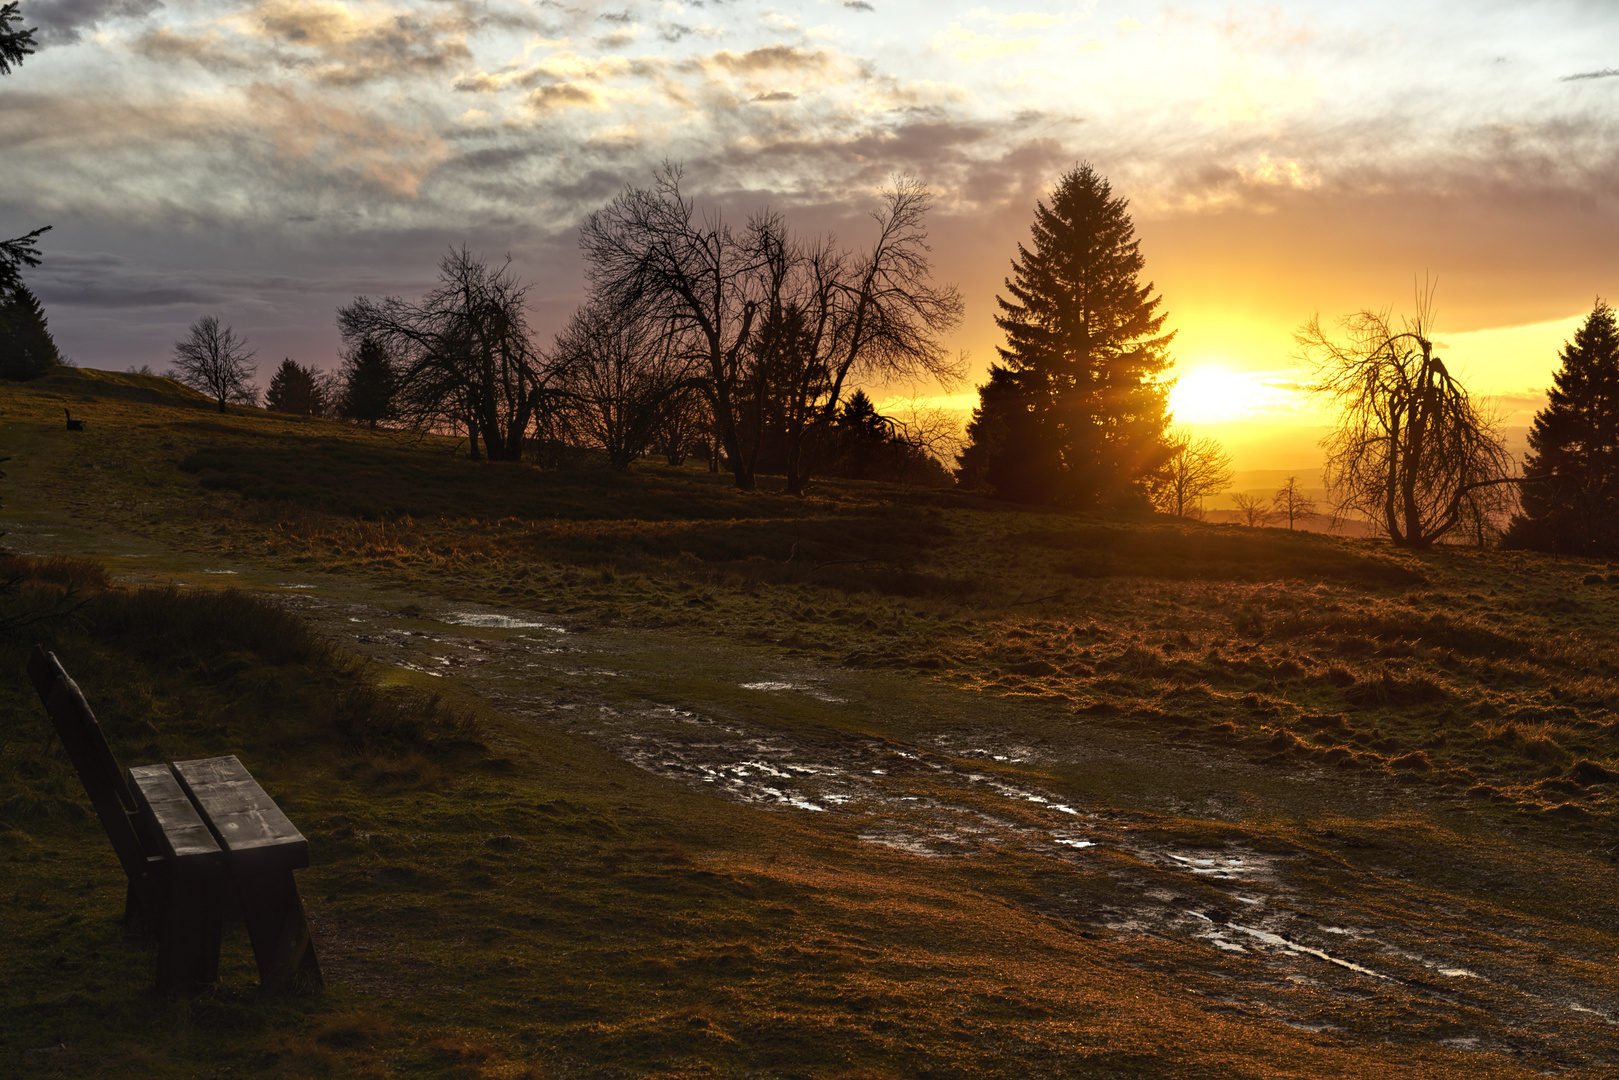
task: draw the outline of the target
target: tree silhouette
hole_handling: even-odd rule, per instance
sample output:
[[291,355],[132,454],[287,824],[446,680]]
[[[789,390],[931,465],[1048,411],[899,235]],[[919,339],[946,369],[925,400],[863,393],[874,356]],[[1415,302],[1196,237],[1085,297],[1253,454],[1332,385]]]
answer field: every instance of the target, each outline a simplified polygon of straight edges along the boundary
[[1232,497],[1241,521],[1248,527],[1258,527],[1266,525],[1272,520],[1272,512],[1270,508],[1270,501],[1261,497],[1248,494],[1239,494]]
[[998,497],[1088,507],[1126,502],[1139,497],[1142,478],[1162,461],[1167,387],[1154,379],[1169,363],[1167,348],[1174,334],[1161,334],[1164,318],[1150,284],[1137,283],[1144,264],[1124,198],[1114,197],[1107,181],[1085,163],[1061,177],[1049,207],[1042,201],[1036,207],[1032,250],[1020,245],[997,322],[1008,338],[975,410],[958,473],[965,484],[989,487]]
[[1515,480],[1507,475],[1512,464],[1493,418],[1480,411],[1435,354],[1429,328],[1431,296],[1420,297],[1418,315],[1396,331],[1385,312],[1362,311],[1342,320],[1348,341],[1338,342],[1324,333],[1315,317],[1296,334],[1302,358],[1316,367],[1311,391],[1342,411],[1337,430],[1322,443],[1328,455],[1325,476],[1338,516],[1357,513],[1373,522],[1398,546],[1424,550],[1453,530],[1461,518],[1468,493]]
[[220,412],[227,412],[227,402],[255,404],[258,391],[250,384],[257,367],[248,363],[256,352],[248,348],[245,338],[238,337],[230,326],[221,327],[217,317],[210,315],[200,319],[191,325],[186,336],[175,343],[173,350],[173,364],[167,375],[171,378],[215,398]]
[[271,411],[299,415],[323,415],[325,411],[324,390],[319,372],[311,367],[304,367],[287,357],[272,378],[265,399],[265,408]]
[[394,362],[394,406],[401,418],[419,428],[463,427],[469,435],[469,457],[480,459],[480,442],[491,460],[519,460],[546,379],[541,357],[533,346],[526,318],[527,285],[518,280],[507,263],[495,268],[464,248],[449,251],[439,264],[439,285],[419,301],[409,302],[397,297],[359,298],[338,311],[339,329],[345,343],[354,348],[368,338],[382,345]]
[[1600,298],[1571,341],[1564,344],[1546,407],[1536,414],[1531,431],[1525,470],[1533,479],[1525,481],[1521,489],[1523,513],[1512,520],[1505,542],[1510,546],[1574,554],[1619,555],[1619,333],[1613,308]]
[[32,379],[44,374],[60,362],[43,310],[34,294],[19,279],[8,289],[0,289],[0,378],[15,380]]
[[1227,489],[1233,477],[1231,459],[1216,440],[1209,437],[1195,438],[1187,428],[1176,428],[1166,433],[1167,458],[1148,480],[1153,503],[1160,511],[1180,517],[1195,517],[1200,515],[1203,499]]
[[1305,521],[1317,516],[1317,506],[1315,501],[1306,496],[1297,476],[1289,476],[1274,494],[1271,505],[1271,516],[1278,521],[1285,521],[1289,530],[1293,530],[1297,522]]
[[0,75],[9,74],[13,66],[20,65],[25,56],[34,53],[36,44],[33,36],[37,29],[13,29],[11,24],[22,22],[17,0],[11,0],[0,6]]
[[394,366],[385,347],[374,337],[361,337],[347,353],[341,374],[342,388],[337,408],[338,415],[345,419],[365,424],[374,431],[381,422],[395,419],[397,414],[394,402],[396,383]]

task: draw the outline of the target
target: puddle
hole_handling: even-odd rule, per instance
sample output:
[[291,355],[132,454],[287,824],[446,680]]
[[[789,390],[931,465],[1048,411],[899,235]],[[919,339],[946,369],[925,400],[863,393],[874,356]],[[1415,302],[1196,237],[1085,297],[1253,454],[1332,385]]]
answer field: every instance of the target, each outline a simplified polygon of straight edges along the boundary
[[[1571,1025],[1612,1025],[1619,1001],[1609,1004],[1606,983],[1575,981],[1561,991],[1580,994],[1577,1003],[1534,982],[1515,987],[1499,947],[1501,926],[1479,928],[1461,921],[1435,937],[1432,912],[1402,912],[1397,882],[1370,908],[1353,889],[1326,900],[1312,890],[1302,900],[1298,875],[1313,866],[1306,855],[1272,855],[1239,847],[1185,848],[1168,843],[1157,820],[1043,789],[1041,777],[1021,771],[1031,762],[1072,763],[1051,746],[1032,747],[988,729],[917,745],[811,727],[777,727],[733,712],[734,690],[800,694],[835,702],[834,689],[868,709],[859,676],[785,670],[763,677],[717,665],[715,697],[670,700],[666,686],[699,686],[708,668],[674,646],[662,671],[645,660],[658,654],[635,635],[569,630],[540,619],[459,610],[441,617],[447,626],[542,632],[483,642],[448,629],[436,634],[388,629],[396,608],[344,606],[305,592],[296,603],[326,608],[326,617],[389,664],[436,677],[477,671],[477,689],[506,713],[590,739],[637,767],[719,797],[789,815],[837,817],[858,841],[908,859],[982,859],[1003,851],[1046,861],[1054,877],[1105,874],[1117,900],[1052,899],[1055,912],[1071,902],[1076,921],[1124,935],[1198,942],[1251,1008],[1256,1003],[1277,1022],[1319,1030],[1324,997],[1352,1010],[1371,993],[1407,996],[1435,1008],[1475,1008],[1518,1030],[1537,1030],[1548,1047]],[[1444,1043],[1481,1054],[1499,1051],[1498,1041],[1459,1034]],[[1175,813],[1231,820],[1233,812],[1197,803]],[[1203,912],[1190,910],[1188,896],[1202,896]],[[1218,890],[1224,910],[1212,907],[1209,890]]]
[[452,625],[478,628],[501,629],[543,629],[559,633],[568,632],[564,627],[548,622],[491,613],[459,612],[450,612],[439,617],[439,621]]

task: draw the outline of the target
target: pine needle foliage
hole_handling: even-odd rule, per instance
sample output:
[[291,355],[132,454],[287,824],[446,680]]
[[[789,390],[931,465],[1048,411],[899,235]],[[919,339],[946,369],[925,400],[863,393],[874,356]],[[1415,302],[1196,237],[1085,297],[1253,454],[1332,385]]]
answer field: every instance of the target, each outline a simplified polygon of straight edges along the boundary
[[996,321],[1007,337],[968,430],[970,444],[959,460],[958,476],[969,486],[985,487],[1001,498],[1086,508],[1142,501],[1142,478],[1163,461],[1167,386],[1155,378],[1169,366],[1168,347],[1174,334],[1161,332],[1166,318],[1151,282],[1139,283],[1144,264],[1125,200],[1087,163],[1061,177],[1049,203],[1036,204],[1032,248],[1020,244]]
[[1589,316],[1561,351],[1561,368],[1556,372],[1546,407],[1536,415],[1530,434],[1525,473],[1534,479],[1522,485],[1523,514],[1515,518],[1505,540],[1506,545],[1569,554],[1613,556],[1619,553],[1619,332],[1613,308],[1599,298]]

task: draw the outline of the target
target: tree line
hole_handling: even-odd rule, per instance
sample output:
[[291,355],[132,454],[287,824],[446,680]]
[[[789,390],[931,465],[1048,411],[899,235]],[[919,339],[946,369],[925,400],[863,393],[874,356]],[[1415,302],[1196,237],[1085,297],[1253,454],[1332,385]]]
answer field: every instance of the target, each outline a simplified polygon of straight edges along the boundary
[[[932,200],[922,183],[902,177],[883,192],[868,246],[848,250],[831,235],[803,236],[768,209],[735,226],[684,193],[680,168],[666,165],[647,187],[628,187],[581,227],[589,295],[549,343],[539,343],[526,319],[528,287],[510,269],[454,249],[440,261],[437,285],[420,299],[360,297],[338,310],[343,365],[329,373],[285,359],[271,378],[264,405],[276,411],[463,435],[470,457],[563,466],[589,456],[619,470],[652,453],[677,466],[695,454],[748,490],[762,471],[785,476],[787,491],[801,495],[815,475],[934,479],[1008,500],[1076,509],[1148,509],[1190,518],[1232,482],[1231,460],[1215,441],[1174,425],[1167,404],[1171,341],[1124,199],[1087,163],[1066,172],[1035,212],[1031,245],[1019,244],[995,320],[1005,336],[948,475],[940,462],[952,440],[938,416],[883,417],[858,386],[876,380],[959,382],[964,364],[941,344],[963,315],[958,290],[934,282],[925,221]],[[1460,538],[1576,554],[1619,555],[1619,336],[1613,311],[1601,298],[1562,354],[1547,406],[1536,416],[1523,469],[1507,453],[1498,418],[1474,400],[1435,353],[1430,294],[1420,295],[1415,317],[1396,324],[1387,311],[1358,311],[1330,335],[1315,317],[1297,332],[1298,358],[1314,368],[1310,391],[1333,406],[1340,419],[1324,446],[1332,516],[1368,519],[1394,544],[1417,549]],[[41,228],[0,243],[0,377],[33,378],[61,362],[38,302],[21,271],[39,265]],[[232,328],[207,315],[175,343],[169,375],[212,396],[219,407],[257,403],[252,349]],[[1238,512],[1249,526],[1316,516],[1294,476],[1269,502],[1238,495]],[[17,3],[0,4],[0,75],[34,52],[33,31],[18,29]]]

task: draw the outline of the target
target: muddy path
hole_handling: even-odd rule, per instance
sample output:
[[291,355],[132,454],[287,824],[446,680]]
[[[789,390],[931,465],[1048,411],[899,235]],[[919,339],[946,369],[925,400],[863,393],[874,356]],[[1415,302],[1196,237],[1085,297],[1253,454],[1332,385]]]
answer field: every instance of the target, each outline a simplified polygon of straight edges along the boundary
[[1204,996],[1207,1010],[1362,1038],[1419,1038],[1560,1070],[1610,1076],[1619,1066],[1619,983],[1611,962],[1613,938],[1577,909],[1581,896],[1596,901],[1607,866],[1563,855],[1553,869],[1570,909],[1560,913],[1535,900],[1535,853],[1501,832],[1396,781],[1293,767],[1287,774],[1234,756],[1080,722],[1053,703],[970,694],[901,675],[833,666],[783,650],[592,625],[582,619],[471,605],[325,575],[305,580],[278,569],[187,555],[97,527],[88,507],[79,517],[22,512],[5,523],[20,551],[94,553],[129,584],[238,585],[274,594],[347,648],[415,678],[454,682],[522,725],[547,725],[603,746],[642,769],[720,799],[759,805],[853,837],[896,860],[925,860],[941,867],[1002,859],[1042,885],[1031,903],[1098,939],[1168,941],[1182,947],[1189,994]]
[[[284,586],[281,595],[346,645],[386,665],[472,685],[490,703],[524,724],[553,725],[597,743],[647,771],[722,798],[809,817],[902,858],[947,863],[1016,854],[1022,872],[1055,883],[1040,904],[1090,935],[1180,941],[1191,949],[1189,969],[1221,985],[1207,1007],[1327,1032],[1385,1023],[1450,1045],[1597,1071],[1619,1066],[1619,983],[1597,941],[1577,924],[1482,901],[1477,891],[1448,883],[1499,874],[1460,848],[1408,852],[1375,825],[1409,815],[1422,797],[1391,782],[1311,770],[1279,778],[1272,769],[1127,733],[1073,725],[1041,703],[990,699],[885,673],[834,667],[780,651],[688,640],[666,633],[595,628],[548,616],[419,598],[402,606]],[[1286,842],[1286,830],[1255,826],[1280,814],[1305,823],[1312,845]],[[1223,827],[1218,839],[1197,836],[1206,823]]]

